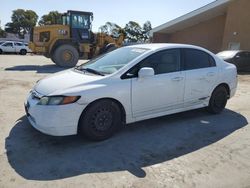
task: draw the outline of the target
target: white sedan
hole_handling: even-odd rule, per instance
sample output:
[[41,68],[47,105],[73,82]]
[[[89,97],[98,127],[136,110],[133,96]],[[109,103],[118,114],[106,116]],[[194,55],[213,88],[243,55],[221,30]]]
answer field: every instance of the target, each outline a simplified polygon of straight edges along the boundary
[[210,52],[202,48],[195,46],[179,44],[144,44],[124,47],[103,55],[84,64],[74,68],[54,74],[43,79],[38,82],[29,94],[25,106],[27,116],[31,124],[40,131],[46,134],[57,136],[72,135],[80,133],[92,140],[102,140],[108,138],[122,125],[138,121],[161,116],[194,109],[206,107],[210,113],[220,113],[225,107],[228,99],[235,95],[237,84],[237,72],[235,66],[220,59]]
[[0,54],[5,53],[18,53],[22,55],[26,55],[28,51],[29,52],[30,52],[32,51],[28,48],[27,44],[21,42],[11,41],[4,41],[6,42],[1,42],[0,45]]

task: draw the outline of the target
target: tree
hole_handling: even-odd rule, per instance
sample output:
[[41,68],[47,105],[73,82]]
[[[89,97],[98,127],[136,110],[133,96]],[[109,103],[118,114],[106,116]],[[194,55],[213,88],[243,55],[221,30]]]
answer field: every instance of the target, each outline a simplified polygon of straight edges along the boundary
[[126,34],[126,38],[128,42],[142,42],[143,40],[143,30],[141,26],[140,27],[139,23],[132,21],[131,21],[125,25],[124,30]]
[[149,21],[145,22],[142,27],[141,27],[139,23],[132,21],[129,22],[129,23],[125,25],[124,31],[126,32],[126,38],[127,42],[148,42],[149,40],[149,34],[150,30],[152,30],[151,22]]
[[0,38],[5,38],[6,37],[6,33],[0,26]]
[[117,38],[122,34],[125,34],[124,30],[118,25],[114,23],[110,22],[106,22],[106,24],[100,27],[99,28],[101,32],[111,36]]
[[8,32],[12,33],[17,34],[20,36],[24,36],[25,34],[30,33],[31,29],[36,25],[38,18],[38,16],[34,11],[30,10],[16,9],[18,10],[14,10],[11,17],[12,22],[7,23],[5,26],[5,31]]
[[143,38],[144,42],[148,42],[150,39],[150,38],[149,34],[152,29],[152,26],[150,21],[146,21],[143,25]]
[[57,11],[50,11],[49,13],[42,16],[38,23],[40,25],[46,25],[61,24],[62,22],[62,13],[60,13]]

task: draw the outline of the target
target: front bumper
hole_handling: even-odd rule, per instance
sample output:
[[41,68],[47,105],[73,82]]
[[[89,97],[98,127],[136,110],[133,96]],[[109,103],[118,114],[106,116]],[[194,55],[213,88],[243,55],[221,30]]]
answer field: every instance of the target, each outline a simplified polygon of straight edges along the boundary
[[74,103],[66,105],[39,105],[37,104],[39,100],[35,98],[33,98],[31,94],[30,94],[27,99],[27,100],[24,105],[25,105],[25,110],[29,121],[34,128],[45,134],[55,136],[60,136],[73,135],[77,134],[78,126],[78,122],[80,117],[83,110],[86,106],[78,104],[79,103]]

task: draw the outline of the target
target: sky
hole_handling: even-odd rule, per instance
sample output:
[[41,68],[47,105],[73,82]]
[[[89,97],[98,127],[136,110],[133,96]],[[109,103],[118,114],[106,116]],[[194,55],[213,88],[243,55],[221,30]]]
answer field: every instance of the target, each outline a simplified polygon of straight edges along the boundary
[[145,21],[150,21],[153,27],[158,26],[187,13],[201,7],[214,1],[215,0],[127,0],[123,1],[115,0],[69,0],[65,1],[59,0],[0,0],[0,18],[1,22],[0,25],[3,29],[6,23],[11,21],[12,11],[16,9],[23,9],[27,10],[29,9],[33,10],[38,14],[39,18],[50,11],[56,10],[60,12],[65,12],[68,10],[75,10],[93,12],[94,16],[93,27],[93,31],[97,32],[99,27],[107,22],[107,21],[115,23],[123,27],[130,21],[135,21],[142,25]]

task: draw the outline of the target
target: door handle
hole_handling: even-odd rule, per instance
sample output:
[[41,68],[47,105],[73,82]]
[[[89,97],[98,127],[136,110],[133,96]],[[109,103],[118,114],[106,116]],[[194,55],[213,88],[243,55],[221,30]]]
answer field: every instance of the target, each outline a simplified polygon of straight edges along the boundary
[[207,76],[211,77],[215,75],[215,73],[214,72],[210,72],[206,74],[208,75]]
[[172,81],[179,81],[183,80],[184,77],[176,77],[172,78]]

